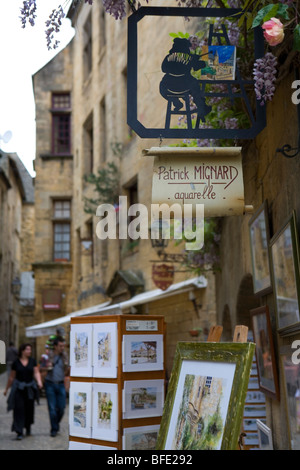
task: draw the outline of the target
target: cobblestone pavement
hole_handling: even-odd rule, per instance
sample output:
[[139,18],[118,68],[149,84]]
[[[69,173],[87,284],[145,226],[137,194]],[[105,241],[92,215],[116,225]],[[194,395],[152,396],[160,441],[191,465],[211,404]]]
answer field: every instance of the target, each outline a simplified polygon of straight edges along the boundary
[[35,404],[35,420],[31,430],[31,436],[25,437],[20,441],[16,441],[16,433],[11,432],[12,418],[12,411],[7,412],[7,398],[3,394],[6,384],[8,374],[4,373],[0,375],[0,450],[68,450],[68,405],[66,408],[65,413],[60,425],[60,431],[55,438],[50,437],[50,424],[46,398],[42,395],[39,405]]

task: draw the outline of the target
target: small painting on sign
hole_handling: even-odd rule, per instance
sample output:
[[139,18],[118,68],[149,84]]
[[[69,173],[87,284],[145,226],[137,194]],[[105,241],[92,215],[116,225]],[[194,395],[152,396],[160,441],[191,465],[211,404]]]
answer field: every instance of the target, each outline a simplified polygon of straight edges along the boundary
[[172,285],[174,278],[174,266],[172,265],[160,264],[153,264],[152,267],[152,279],[154,283],[159,289],[164,290],[165,290]]

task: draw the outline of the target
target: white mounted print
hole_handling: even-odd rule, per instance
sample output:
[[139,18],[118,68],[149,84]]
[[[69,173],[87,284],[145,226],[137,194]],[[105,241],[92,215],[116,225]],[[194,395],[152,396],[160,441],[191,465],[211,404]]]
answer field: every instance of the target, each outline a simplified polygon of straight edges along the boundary
[[102,383],[93,383],[93,407],[92,438],[99,439],[118,442],[118,384]]
[[71,324],[70,341],[70,354],[71,376],[82,377],[92,377],[92,324]]
[[70,435],[75,436],[87,438],[91,438],[91,432],[92,400],[92,383],[74,382],[70,382],[69,401],[69,421]]
[[155,450],[156,446],[157,439],[160,426],[158,425],[150,425],[148,426],[143,426],[131,428],[125,428],[123,436],[123,450],[151,450],[151,451]]
[[123,335],[123,371],[126,372],[158,370],[163,370],[163,335]]
[[117,378],[117,358],[118,350],[117,325],[116,321],[111,323],[101,323],[93,325],[93,377],[113,378]]
[[123,419],[148,417],[161,416],[163,411],[164,395],[164,379],[159,379],[157,380],[146,380],[124,381],[123,399]]

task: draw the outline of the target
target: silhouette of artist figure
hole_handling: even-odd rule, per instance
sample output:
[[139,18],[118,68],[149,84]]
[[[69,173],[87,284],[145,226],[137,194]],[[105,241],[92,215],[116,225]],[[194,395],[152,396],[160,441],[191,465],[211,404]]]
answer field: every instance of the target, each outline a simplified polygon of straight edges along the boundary
[[197,108],[198,116],[203,121],[205,121],[205,115],[211,111],[211,106],[206,106],[204,94],[201,88],[199,81],[190,74],[192,69],[196,71],[206,67],[206,63],[202,60],[200,60],[200,56],[196,54],[191,54],[190,49],[190,43],[188,39],[182,38],[174,38],[173,45],[168,54],[163,60],[161,68],[165,74],[160,83],[160,94],[167,100],[171,100],[174,106],[174,110],[178,111],[184,106],[178,96],[187,94],[191,95]]

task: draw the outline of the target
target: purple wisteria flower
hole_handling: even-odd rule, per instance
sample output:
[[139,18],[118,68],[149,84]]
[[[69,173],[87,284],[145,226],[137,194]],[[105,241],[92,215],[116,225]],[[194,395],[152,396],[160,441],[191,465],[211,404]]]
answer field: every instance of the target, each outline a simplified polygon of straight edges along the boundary
[[268,52],[265,56],[256,60],[254,64],[254,68],[253,73],[255,84],[255,92],[257,100],[260,101],[261,106],[265,104],[267,100],[272,100],[275,90],[275,83],[277,70],[276,67],[277,63],[277,59],[272,53]]
[[33,26],[35,25],[36,11],[37,9],[36,0],[27,0],[23,1],[23,8],[20,8],[21,13],[21,17],[20,17],[22,25],[22,28],[25,28],[27,21]]
[[46,33],[47,46],[49,50],[53,47],[54,49],[58,48],[59,43],[58,39],[53,42],[54,38],[54,33],[59,33],[62,22],[62,19],[66,16],[61,5],[60,4],[58,8],[53,10],[45,24],[47,28],[45,33]]

